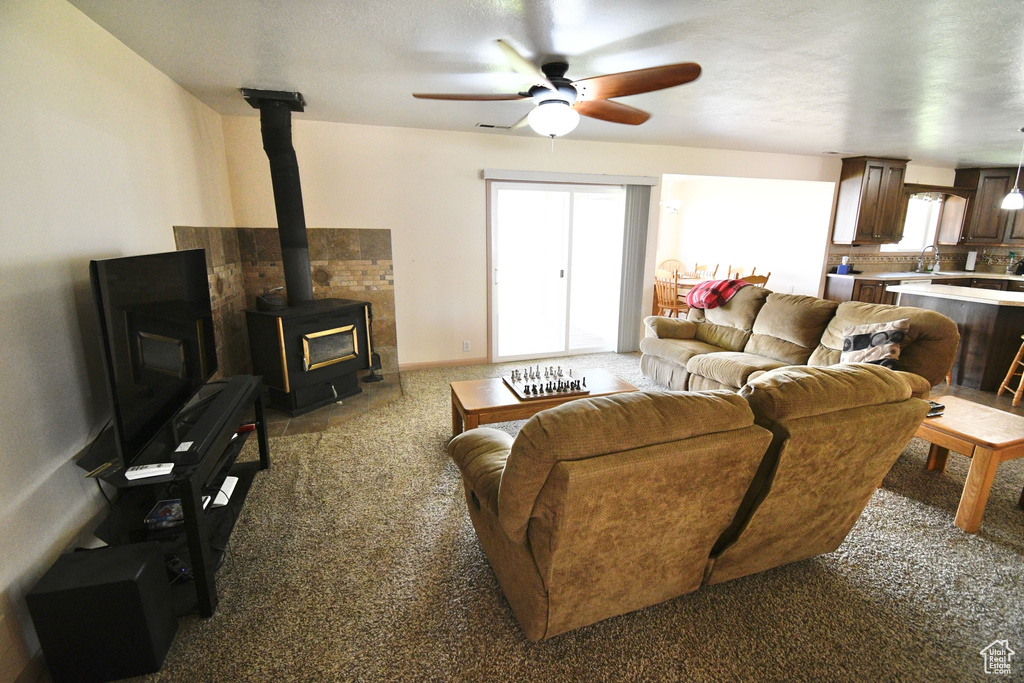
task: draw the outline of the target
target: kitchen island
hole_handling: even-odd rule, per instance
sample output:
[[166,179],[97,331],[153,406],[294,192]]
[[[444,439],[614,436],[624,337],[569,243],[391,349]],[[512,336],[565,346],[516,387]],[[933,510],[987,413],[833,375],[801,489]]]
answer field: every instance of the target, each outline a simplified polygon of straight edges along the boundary
[[895,304],[897,295],[891,291],[894,286],[905,284],[937,284],[1021,292],[1024,291],[1024,276],[992,272],[955,271],[927,272],[898,271],[894,272],[869,272],[850,274],[827,273],[824,298],[840,302],[852,300],[870,303]]
[[1021,336],[1024,332],[1024,292],[992,290],[936,284],[911,284],[907,283],[888,287],[887,291],[897,294],[899,305],[930,309],[946,315],[957,322],[961,337],[960,345],[952,373],[953,383],[986,391],[997,391],[1020,345]]

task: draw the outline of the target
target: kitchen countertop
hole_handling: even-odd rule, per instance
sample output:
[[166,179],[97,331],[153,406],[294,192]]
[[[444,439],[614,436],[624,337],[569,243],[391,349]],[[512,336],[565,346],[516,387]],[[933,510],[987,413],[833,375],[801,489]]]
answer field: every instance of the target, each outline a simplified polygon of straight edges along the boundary
[[919,279],[935,280],[971,277],[969,278],[1024,281],[1024,276],[993,272],[947,271],[918,273],[913,271],[905,271],[903,272],[866,272],[855,274],[844,274],[828,273],[828,277],[838,278],[888,280],[910,280]]
[[[925,296],[998,306],[1007,306],[1024,307],[1024,292],[1010,292],[967,287],[919,283],[921,284],[901,284],[887,287],[887,292],[896,292],[902,296],[903,294]],[[1016,276],[1012,279],[1024,280],[1022,276]]]

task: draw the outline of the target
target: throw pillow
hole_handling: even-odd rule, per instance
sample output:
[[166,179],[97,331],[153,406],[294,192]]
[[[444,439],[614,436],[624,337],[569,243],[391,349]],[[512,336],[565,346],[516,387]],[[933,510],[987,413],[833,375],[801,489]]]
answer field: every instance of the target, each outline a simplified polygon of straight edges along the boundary
[[843,347],[840,358],[841,363],[867,363],[876,364],[896,370],[900,353],[900,345],[904,340],[909,329],[909,318],[894,321],[868,324],[849,327],[843,330]]

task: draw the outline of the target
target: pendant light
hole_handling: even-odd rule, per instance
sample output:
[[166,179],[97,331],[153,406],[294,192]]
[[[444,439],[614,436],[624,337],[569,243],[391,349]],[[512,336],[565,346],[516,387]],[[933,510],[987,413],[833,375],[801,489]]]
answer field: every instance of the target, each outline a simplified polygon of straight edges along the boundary
[[[1012,210],[1017,210],[1024,209],[1024,198],[1018,186],[1021,169],[1021,165],[1024,160],[1024,144],[1022,144],[1021,156],[1019,160],[1017,173],[1013,189],[1005,196],[1001,204],[1001,209]],[[1024,133],[1024,128],[1020,128],[1021,132]]]

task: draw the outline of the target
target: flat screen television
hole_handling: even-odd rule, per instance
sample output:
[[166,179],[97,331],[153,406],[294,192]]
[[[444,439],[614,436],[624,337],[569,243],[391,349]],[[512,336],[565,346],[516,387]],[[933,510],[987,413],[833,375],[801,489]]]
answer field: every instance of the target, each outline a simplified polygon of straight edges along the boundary
[[171,252],[90,261],[92,291],[99,320],[99,332],[111,403],[113,439],[123,468],[128,468],[160,434],[167,432],[174,417],[217,370],[217,363],[205,253],[203,248]]

